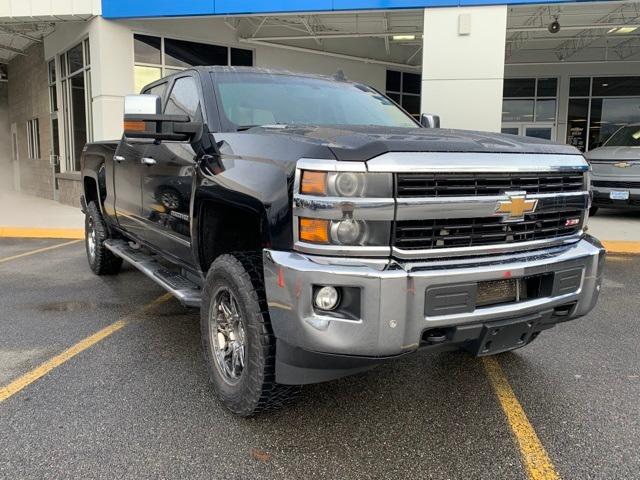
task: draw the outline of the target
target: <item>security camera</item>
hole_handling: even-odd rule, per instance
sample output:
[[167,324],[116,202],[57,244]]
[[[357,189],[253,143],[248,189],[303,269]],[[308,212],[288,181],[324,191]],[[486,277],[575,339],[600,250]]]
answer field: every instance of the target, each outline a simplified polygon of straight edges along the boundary
[[556,18],[553,22],[550,23],[548,27],[548,31],[552,34],[555,34],[559,32],[561,28],[560,24]]

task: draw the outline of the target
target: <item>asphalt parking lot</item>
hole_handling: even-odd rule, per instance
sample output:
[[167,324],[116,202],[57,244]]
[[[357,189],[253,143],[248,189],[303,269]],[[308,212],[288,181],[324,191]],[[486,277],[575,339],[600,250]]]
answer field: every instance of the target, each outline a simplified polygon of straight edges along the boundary
[[[305,388],[295,404],[281,411],[249,419],[239,419],[226,412],[214,398],[201,356],[197,312],[186,310],[130,266],[116,277],[95,277],[87,266],[82,241],[0,239],[0,390],[66,350],[123,318],[119,327],[50,370],[15,393],[0,393],[0,478],[341,478],[528,479],[521,452],[481,360],[462,353],[427,353],[410,356],[359,376]],[[640,290],[640,256],[608,256],[606,279],[599,306],[589,316],[554,328],[525,349],[498,357],[499,363],[557,473],[564,479],[628,479],[640,477],[640,329],[638,321]]]

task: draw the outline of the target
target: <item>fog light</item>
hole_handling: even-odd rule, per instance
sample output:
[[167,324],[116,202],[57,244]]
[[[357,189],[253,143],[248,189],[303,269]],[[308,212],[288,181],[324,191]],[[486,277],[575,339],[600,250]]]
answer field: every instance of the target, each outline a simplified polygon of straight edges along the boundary
[[319,309],[329,311],[334,310],[338,305],[340,298],[339,292],[335,287],[329,286],[325,286],[320,288],[315,292],[314,301],[314,305]]
[[364,227],[363,223],[351,219],[348,219],[333,223],[331,229],[333,240],[338,243],[344,245],[357,245],[361,240],[364,233]]

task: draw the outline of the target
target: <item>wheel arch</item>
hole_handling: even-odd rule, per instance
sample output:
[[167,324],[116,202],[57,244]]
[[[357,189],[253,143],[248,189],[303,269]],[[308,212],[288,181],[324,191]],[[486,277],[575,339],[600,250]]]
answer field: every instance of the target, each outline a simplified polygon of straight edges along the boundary
[[266,209],[258,202],[234,202],[226,199],[210,198],[200,198],[194,203],[192,233],[194,254],[195,254],[202,272],[207,272],[215,259],[222,255],[234,252],[245,252],[260,251],[270,244],[270,239]]

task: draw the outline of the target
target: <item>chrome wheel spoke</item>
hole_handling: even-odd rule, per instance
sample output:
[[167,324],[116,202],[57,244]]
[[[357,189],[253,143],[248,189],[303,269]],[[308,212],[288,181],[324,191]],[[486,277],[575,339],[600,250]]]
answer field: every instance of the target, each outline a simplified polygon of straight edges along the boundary
[[223,287],[215,294],[209,317],[211,324],[211,337],[215,360],[219,371],[227,383],[234,384],[238,382],[244,370],[246,353],[244,326],[237,301],[231,291]]

